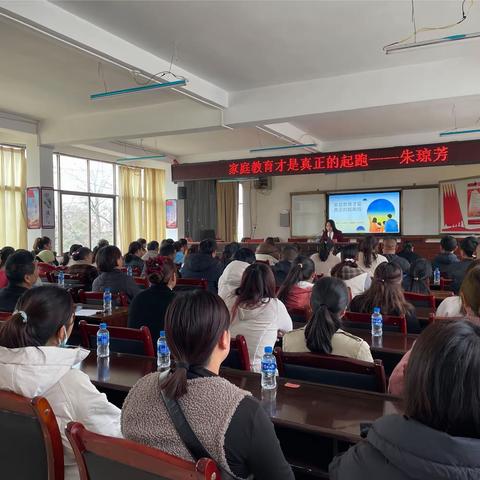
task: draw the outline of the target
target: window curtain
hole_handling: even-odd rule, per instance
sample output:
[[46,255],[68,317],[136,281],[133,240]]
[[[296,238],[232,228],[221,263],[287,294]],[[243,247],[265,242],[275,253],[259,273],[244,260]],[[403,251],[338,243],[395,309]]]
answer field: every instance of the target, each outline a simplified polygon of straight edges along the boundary
[[27,248],[26,192],[26,165],[25,150],[20,148],[13,148],[0,146],[0,213],[0,246],[11,246],[15,248]]
[[141,237],[145,238],[149,241],[153,240],[162,241],[165,237],[165,174],[164,170],[135,168],[124,166],[119,166],[119,207],[118,211],[119,225],[119,246],[123,253],[127,251],[129,243]]
[[186,236],[196,241],[201,240],[201,232],[207,230],[212,230],[216,232],[217,228],[217,213],[216,190],[216,180],[201,180],[199,181],[188,181],[184,184],[186,189],[185,210],[185,228]]
[[217,234],[220,239],[227,242],[232,242],[237,240],[237,227],[238,205],[238,182],[217,182],[216,189],[217,213]]

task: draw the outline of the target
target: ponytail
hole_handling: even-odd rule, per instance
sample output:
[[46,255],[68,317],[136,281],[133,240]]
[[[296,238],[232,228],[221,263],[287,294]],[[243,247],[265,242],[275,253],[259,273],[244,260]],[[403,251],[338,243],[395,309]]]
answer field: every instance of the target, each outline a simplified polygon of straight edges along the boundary
[[329,354],[332,352],[332,338],[335,333],[342,325],[340,318],[329,310],[327,304],[321,304],[314,313],[312,318],[305,328],[305,334],[306,346],[311,352]]
[[311,278],[315,271],[315,266],[312,260],[305,256],[300,255],[293,260],[292,265],[288,274],[280,288],[277,297],[284,303],[286,302],[289,296],[290,292],[294,285],[301,281],[305,281]]
[[334,245],[332,241],[328,238],[327,240],[320,243],[318,254],[321,261],[324,262],[327,260]]
[[167,377],[161,384],[161,388],[164,392],[167,397],[175,400],[181,397],[187,393],[187,376],[188,366],[187,362],[176,362],[175,366],[171,373]]

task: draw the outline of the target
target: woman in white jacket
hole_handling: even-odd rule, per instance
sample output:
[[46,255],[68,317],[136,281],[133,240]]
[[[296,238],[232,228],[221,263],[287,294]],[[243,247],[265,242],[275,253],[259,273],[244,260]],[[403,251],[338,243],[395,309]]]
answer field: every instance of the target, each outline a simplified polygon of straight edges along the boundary
[[37,396],[43,396],[48,400],[55,414],[63,442],[65,466],[65,480],[79,479],[78,470],[70,444],[65,435],[65,428],[69,421],[80,421],[89,430],[106,435],[120,437],[120,410],[108,402],[106,396],[98,391],[92,384],[87,375],[73,367],[81,362],[90,352],[79,348],[59,348],[65,346],[73,327],[74,308],[71,296],[63,289],[53,286],[41,286],[27,291],[19,300],[15,312],[0,330],[0,388],[30,398]]
[[229,296],[234,294],[235,291],[240,285],[243,274],[245,270],[249,265],[254,263],[256,259],[253,251],[247,248],[241,248],[234,254],[233,261],[228,264],[224,270],[223,273],[219,279],[218,288],[218,295],[225,301]]
[[235,295],[228,297],[226,303],[232,318],[232,323],[230,329],[231,337],[241,334],[245,337],[249,353],[251,367],[253,371],[259,372],[262,357],[266,346],[274,347],[279,332],[290,332],[293,327],[291,318],[284,304],[275,297],[275,280],[271,268],[265,264],[255,263],[247,268],[243,275],[240,287],[236,290]]

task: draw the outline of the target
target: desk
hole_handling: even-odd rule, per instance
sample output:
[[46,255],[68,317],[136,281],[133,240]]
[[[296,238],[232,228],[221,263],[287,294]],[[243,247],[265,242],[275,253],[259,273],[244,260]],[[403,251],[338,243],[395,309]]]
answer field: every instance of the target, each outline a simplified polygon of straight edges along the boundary
[[388,353],[395,354],[401,357],[411,348],[418,337],[418,335],[410,334],[406,336],[400,333],[394,332],[383,332],[383,335],[381,339],[381,344],[375,343],[369,330],[357,329],[348,328],[348,331],[366,341],[369,345],[372,353]]
[[[296,389],[285,387],[286,379],[279,379],[275,398],[268,398],[271,392],[262,392],[259,374],[228,369],[222,369],[221,375],[239,387],[251,392],[262,403],[272,419],[287,459],[304,478],[326,478],[326,471],[329,463],[335,454],[360,440],[360,423],[373,421],[386,414],[402,412],[401,400],[391,396],[342,388],[314,384],[306,382],[295,381],[300,387]],[[156,370],[156,360],[145,357],[112,353],[108,362],[101,360],[97,363],[96,355],[93,351],[80,365],[80,369],[88,375],[93,383],[110,397],[112,393],[125,396],[126,392],[144,375]]]
[[95,315],[91,316],[85,316],[77,315],[74,317],[78,320],[85,320],[89,323],[93,323],[98,324],[104,322],[111,326],[123,327],[127,327],[128,319],[128,307],[117,307],[113,310],[111,314],[105,314],[101,311],[103,307],[100,305],[88,304],[78,305],[86,309],[96,310],[99,312]]

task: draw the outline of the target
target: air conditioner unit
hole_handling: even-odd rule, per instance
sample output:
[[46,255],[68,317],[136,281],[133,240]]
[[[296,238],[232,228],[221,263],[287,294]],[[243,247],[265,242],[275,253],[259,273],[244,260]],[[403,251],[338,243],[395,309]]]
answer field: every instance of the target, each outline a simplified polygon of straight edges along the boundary
[[259,190],[272,190],[272,177],[260,177],[254,181],[254,189]]

